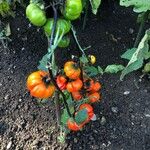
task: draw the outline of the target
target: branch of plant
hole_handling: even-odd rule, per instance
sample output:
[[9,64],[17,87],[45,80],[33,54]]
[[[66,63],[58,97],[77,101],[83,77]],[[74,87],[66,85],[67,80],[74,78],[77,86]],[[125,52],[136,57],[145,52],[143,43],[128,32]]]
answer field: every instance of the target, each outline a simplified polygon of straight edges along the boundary
[[86,56],[86,55],[84,51],[80,45],[76,35],[76,32],[72,24],[71,30],[75,41],[79,49],[82,53],[81,55],[80,53],[81,57],[83,53],[84,56]]
[[58,86],[56,82],[54,77],[53,76],[52,71],[49,63],[48,68],[49,74],[52,82],[56,88],[62,96],[63,100],[65,106],[69,116],[71,117],[72,116],[69,108],[67,102],[66,98],[64,94]]

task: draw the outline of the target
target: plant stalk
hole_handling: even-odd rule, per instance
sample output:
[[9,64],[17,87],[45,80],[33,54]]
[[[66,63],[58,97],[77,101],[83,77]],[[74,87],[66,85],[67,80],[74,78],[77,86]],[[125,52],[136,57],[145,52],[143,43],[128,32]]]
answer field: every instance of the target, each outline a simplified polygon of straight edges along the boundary
[[149,13],[150,11],[146,11],[148,12],[145,12],[143,18],[141,22],[137,36],[134,44],[134,48],[137,48],[143,34],[145,23],[148,18]]
[[84,16],[82,29],[84,30],[87,22],[87,19],[89,6],[90,2],[89,4],[89,0],[85,1],[87,2],[87,5],[85,11],[85,15]]
[[48,69],[50,76],[52,82],[56,88],[62,96],[64,103],[65,106],[68,113],[69,117],[72,117],[70,110],[67,103],[66,98],[64,94],[58,86],[53,76],[52,71],[49,66]]

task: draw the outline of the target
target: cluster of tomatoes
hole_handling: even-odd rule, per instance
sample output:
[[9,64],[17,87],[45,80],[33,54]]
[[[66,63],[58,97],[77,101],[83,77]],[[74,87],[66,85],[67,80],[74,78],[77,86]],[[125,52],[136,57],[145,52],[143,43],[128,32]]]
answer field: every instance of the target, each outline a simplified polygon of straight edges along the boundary
[[[73,61],[69,61],[65,63],[63,71],[64,73],[56,76],[55,81],[58,86],[60,90],[69,92],[71,94],[74,101],[79,101],[86,100],[84,104],[80,105],[78,111],[74,114],[77,115],[80,110],[85,109],[87,110],[87,116],[79,125],[74,119],[70,118],[69,118],[67,122],[67,125],[69,129],[75,131],[79,130],[87,123],[93,118],[94,114],[92,106],[87,103],[91,103],[98,102],[100,99],[100,94],[99,90],[101,89],[101,84],[97,81],[92,80],[94,79],[88,78],[83,72],[83,78],[81,78],[82,71],[79,64]],[[31,74],[30,74],[27,80],[27,87],[30,92],[30,95],[37,98],[42,99],[46,99],[53,96],[54,93],[56,89],[49,76],[48,72],[41,71],[37,71]]]
[[[74,20],[80,17],[82,10],[82,0],[66,0],[64,6],[60,6],[61,16],[62,14],[61,18],[58,18],[56,28],[56,33],[59,29],[59,35],[63,34],[63,37],[61,41],[59,42],[58,47],[59,47],[63,48],[68,46],[70,42],[70,37],[66,34],[70,31],[71,27],[71,23],[70,21]],[[48,37],[51,35],[53,26],[54,24],[54,19],[52,18],[48,18],[47,19],[45,10],[41,8],[41,5],[37,3],[32,3],[32,2],[27,6],[26,11],[26,15],[29,20],[33,25],[41,27],[44,29],[45,33]]]
[[76,62],[72,61],[67,61],[64,66],[64,70],[65,76],[63,75],[59,75],[57,78],[57,83],[60,89],[62,90],[66,90],[72,94],[74,100],[78,101],[83,99],[84,98],[88,97],[90,103],[92,103],[97,102],[100,98],[99,90],[101,89],[101,85],[98,81],[94,81],[93,79],[87,77],[86,74],[81,80],[81,70],[79,66]]

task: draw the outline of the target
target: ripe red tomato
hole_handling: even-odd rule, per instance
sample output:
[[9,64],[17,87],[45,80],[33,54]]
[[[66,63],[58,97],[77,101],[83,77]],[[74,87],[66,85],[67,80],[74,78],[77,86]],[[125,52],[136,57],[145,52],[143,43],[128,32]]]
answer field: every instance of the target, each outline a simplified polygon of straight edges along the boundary
[[69,129],[73,131],[77,131],[81,130],[85,123],[83,123],[79,125],[72,119],[70,119],[72,118],[68,119],[67,124],[68,129]]
[[57,84],[58,86],[61,90],[65,90],[67,85],[67,81],[66,77],[62,75],[58,75],[56,79]]
[[89,102],[94,103],[94,102],[98,102],[100,99],[100,94],[98,92],[94,92],[96,93],[89,94]]
[[92,88],[92,91],[95,92],[99,91],[101,88],[101,84],[99,82],[95,82]]
[[77,101],[82,99],[83,96],[82,95],[79,91],[75,92],[72,92],[72,95],[75,101],[76,99]]
[[34,73],[30,74],[27,80],[27,88],[30,92],[30,95],[34,97],[42,99],[51,97],[53,94],[55,90],[55,87],[50,81],[46,82],[46,78],[48,77],[48,73],[43,71],[35,71],[37,72],[32,72]]

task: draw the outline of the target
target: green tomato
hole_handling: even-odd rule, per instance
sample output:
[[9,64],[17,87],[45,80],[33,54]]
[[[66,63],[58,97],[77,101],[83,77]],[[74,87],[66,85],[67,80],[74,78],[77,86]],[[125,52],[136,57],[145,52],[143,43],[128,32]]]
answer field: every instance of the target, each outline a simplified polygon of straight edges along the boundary
[[66,19],[70,20],[74,20],[80,17],[81,11],[82,13],[82,7],[83,9],[82,4],[82,0],[66,0],[65,8],[64,9],[63,14]]
[[[68,21],[64,19],[58,19],[57,22],[56,29],[56,33],[59,29],[59,35],[63,33],[64,35],[69,32],[71,28],[71,24],[70,21]],[[44,30],[47,36],[50,36],[51,34],[54,22],[54,20],[55,19],[51,18],[50,19],[49,18],[44,26]]]
[[28,5],[26,9],[26,15],[27,17],[33,25],[38,26],[43,26],[46,22],[47,19],[46,18],[45,12],[37,5],[32,3]]
[[70,42],[70,38],[68,36],[64,36],[61,40],[58,45],[58,47],[63,48],[65,48],[69,46]]
[[144,73],[150,73],[150,63],[146,63],[148,64],[145,64],[144,69]]

